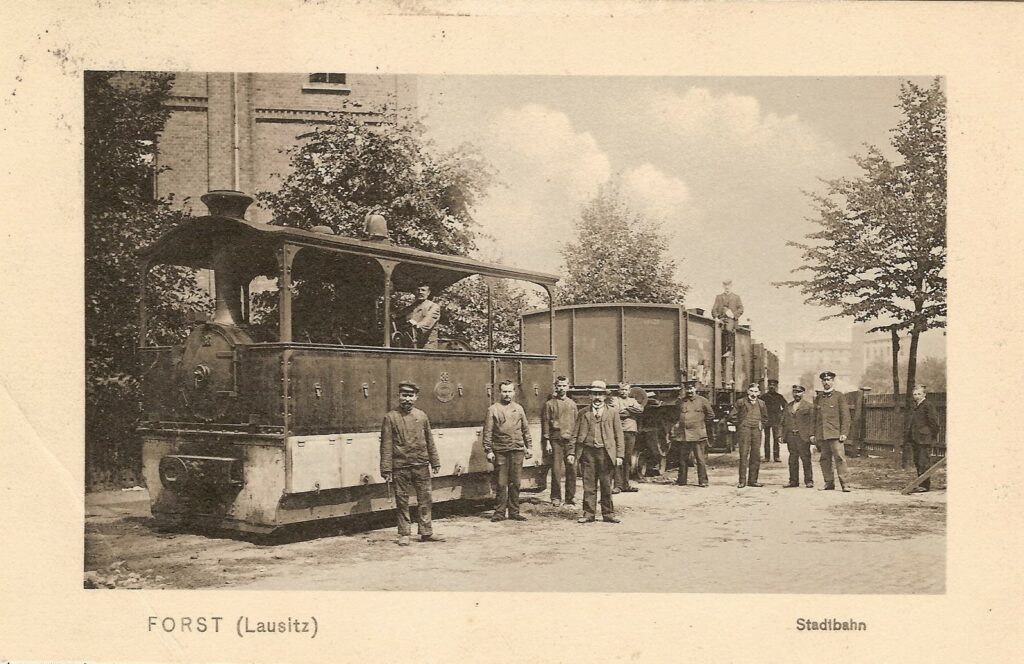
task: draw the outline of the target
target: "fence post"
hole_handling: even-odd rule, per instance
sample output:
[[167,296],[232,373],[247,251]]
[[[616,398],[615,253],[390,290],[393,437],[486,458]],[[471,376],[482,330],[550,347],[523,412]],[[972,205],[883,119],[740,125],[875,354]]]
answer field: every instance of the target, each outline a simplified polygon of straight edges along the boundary
[[867,457],[868,455],[866,448],[866,399],[872,388],[868,387],[860,387],[860,393],[855,416],[858,424],[858,457]]

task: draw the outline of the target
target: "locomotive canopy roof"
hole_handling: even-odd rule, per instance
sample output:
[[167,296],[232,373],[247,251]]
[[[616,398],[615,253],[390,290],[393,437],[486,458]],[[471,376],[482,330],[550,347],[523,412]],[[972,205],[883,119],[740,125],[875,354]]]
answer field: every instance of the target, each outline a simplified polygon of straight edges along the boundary
[[353,271],[366,270],[366,258],[395,261],[398,265],[391,278],[398,290],[413,290],[419,282],[429,283],[436,292],[470,275],[526,281],[547,287],[556,284],[558,277],[550,274],[516,269],[459,256],[432,253],[387,242],[332,235],[283,226],[277,226],[221,216],[202,216],[185,222],[168,232],[153,244],[139,251],[140,258],[151,264],[166,264],[205,269],[213,269],[215,255],[225,251],[232,253],[239,261],[251,264],[251,273],[271,275],[277,272],[275,252],[284,244],[334,253],[329,259],[333,263],[349,264]]

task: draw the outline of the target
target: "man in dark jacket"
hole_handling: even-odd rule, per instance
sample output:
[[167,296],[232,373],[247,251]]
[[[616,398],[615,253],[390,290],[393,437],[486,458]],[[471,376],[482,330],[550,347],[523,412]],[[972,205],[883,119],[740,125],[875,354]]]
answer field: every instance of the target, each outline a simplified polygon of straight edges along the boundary
[[596,520],[598,485],[600,486],[600,503],[603,521],[619,524],[619,519],[615,516],[612,495],[613,470],[623,464],[624,440],[620,416],[606,404],[607,387],[604,381],[593,381],[590,388],[592,404],[578,413],[573,439],[567,459],[568,463],[574,463],[578,453],[584,486],[583,513],[577,523],[590,523]]
[[786,399],[778,391],[778,380],[769,378],[767,392],[760,397],[766,405],[768,416],[768,424],[764,432],[764,461],[780,462],[780,445],[782,437],[782,424],[783,412],[787,404]]
[[575,505],[576,475],[575,464],[566,464],[566,458],[572,437],[578,410],[575,402],[567,396],[569,385],[566,376],[557,376],[554,387],[556,393],[546,401],[542,411],[541,432],[545,453],[550,455],[552,476],[550,495],[552,504],[559,507],[562,503],[562,484],[564,481],[564,499],[566,505]]
[[809,488],[814,486],[810,442],[813,431],[814,421],[814,406],[809,402],[803,400],[805,389],[802,385],[792,385],[793,401],[786,405],[783,415],[782,430],[788,450],[789,482],[785,488],[799,487],[799,468],[802,462],[803,467],[805,486]]
[[843,491],[848,493],[850,489],[847,480],[847,467],[845,459],[845,442],[850,432],[850,414],[844,394],[833,389],[836,373],[827,370],[819,375],[824,389],[815,400],[814,423],[814,433],[810,440],[821,452],[820,462],[825,484],[825,490],[834,490],[834,480],[833,465]]
[[[931,465],[931,459],[932,447],[936,444],[939,431],[939,421],[933,404],[927,401],[925,386],[920,385],[915,387],[912,394],[915,404],[908,420],[905,438],[912,446],[916,470],[919,476],[925,473]],[[919,486],[915,488],[913,492],[926,492],[930,490],[930,478],[923,481]]]
[[403,381],[399,383],[399,408],[388,412],[383,421],[381,430],[380,467],[382,477],[389,483],[394,482],[396,509],[398,519],[399,545],[408,546],[411,529],[411,523],[408,502],[410,490],[415,490],[418,504],[418,530],[421,541],[445,541],[442,537],[433,534],[431,521],[432,485],[429,466],[435,476],[440,472],[440,463],[427,415],[414,407],[419,390],[415,382]]
[[680,402],[678,418],[671,431],[671,438],[674,445],[678,450],[679,460],[679,471],[676,484],[682,486],[687,485],[688,463],[690,456],[694,457],[700,487],[708,487],[708,481],[705,450],[708,439],[708,432],[714,418],[714,411],[709,401],[696,393],[697,380],[684,381],[686,393]]
[[525,412],[521,405],[513,401],[516,386],[510,379],[499,384],[500,395],[499,401],[488,408],[483,430],[483,446],[487,460],[494,465],[496,485],[496,507],[491,521],[501,521],[507,519],[525,521],[526,517],[520,514],[519,491],[523,461],[532,457],[532,441]]
[[736,488],[742,488],[746,486],[759,487],[764,485],[757,482],[759,473],[761,436],[768,420],[766,406],[758,397],[760,389],[757,383],[751,383],[748,388],[746,398],[738,401],[729,415],[737,428],[739,455],[739,481]]

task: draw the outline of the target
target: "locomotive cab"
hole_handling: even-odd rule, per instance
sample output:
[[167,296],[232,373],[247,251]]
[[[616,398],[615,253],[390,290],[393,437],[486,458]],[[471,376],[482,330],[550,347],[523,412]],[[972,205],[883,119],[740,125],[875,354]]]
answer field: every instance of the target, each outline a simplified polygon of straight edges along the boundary
[[[393,245],[382,219],[370,219],[366,239],[246,221],[243,215],[252,198],[238,192],[212,192],[203,197],[211,214],[185,222],[142,251],[139,351],[143,378],[143,470],[155,517],[264,533],[286,524],[394,508],[379,472],[379,431],[384,414],[395,405],[398,380],[414,380],[422,387],[418,406],[429,415],[443,466],[434,486],[434,501],[492,496],[489,468],[479,441],[481,421],[502,380],[513,379],[539,446],[540,411],[554,372],[553,345],[546,352],[498,353],[489,340],[486,349],[470,350],[466,343],[446,342],[435,348],[396,347],[396,292],[411,292],[423,282],[436,294],[467,278],[524,280],[542,287],[550,299],[557,277]],[[148,329],[147,275],[160,264],[207,270],[213,275],[213,313],[193,326],[183,343],[155,344]],[[524,469],[524,487],[539,486],[544,472],[538,448],[533,465]]]

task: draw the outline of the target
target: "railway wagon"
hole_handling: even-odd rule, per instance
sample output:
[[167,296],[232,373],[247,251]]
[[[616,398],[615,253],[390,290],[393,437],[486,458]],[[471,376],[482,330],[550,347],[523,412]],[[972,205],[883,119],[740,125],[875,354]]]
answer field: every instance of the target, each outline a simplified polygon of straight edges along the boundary
[[[749,383],[768,378],[769,357],[773,358],[774,379],[778,370],[777,358],[760,344],[754,344],[749,327],[740,325],[731,336],[722,323],[705,315],[702,309],[686,309],[678,305],[662,304],[609,303],[555,307],[553,318],[548,311],[531,311],[522,316],[522,347],[527,353],[548,346],[552,337],[556,359],[555,374],[568,376],[571,386],[581,391],[593,380],[604,380],[610,384],[626,382],[638,388],[633,395],[646,404],[647,393],[654,393],[653,407],[647,407],[640,423],[646,434],[656,436],[664,457],[667,433],[675,417],[684,379],[697,380],[699,393],[711,401],[718,416],[709,441],[711,448],[732,450],[732,438],[727,433],[727,414]],[[636,458],[634,467],[643,468],[644,459]],[[637,445],[643,449],[653,449],[654,445]]]
[[[185,222],[142,251],[139,350],[143,378],[144,406],[140,431],[144,472],[154,518],[264,533],[292,523],[392,509],[391,495],[379,472],[379,434],[384,414],[397,404],[398,381],[415,380],[421,389],[417,406],[429,415],[443,468],[432,484],[434,501],[492,497],[491,469],[481,446],[481,424],[502,380],[514,380],[534,436],[534,454],[523,470],[523,488],[541,487],[545,469],[539,444],[540,412],[555,371],[551,347],[526,353],[501,353],[454,343],[447,348],[395,348],[393,294],[426,283],[434,294],[467,277],[522,280],[541,285],[550,294],[558,278],[453,256],[434,254],[391,244],[383,218],[368,218],[368,238],[334,236],[327,227],[306,230],[248,222],[243,215],[252,198],[238,192],[212,192],[202,197],[211,214]],[[146,275],[161,264],[211,270],[216,298],[213,316],[196,323],[181,344],[152,344],[147,329]],[[330,318],[323,289],[342,295],[343,308]],[[339,330],[323,325],[328,318],[340,322]]]

